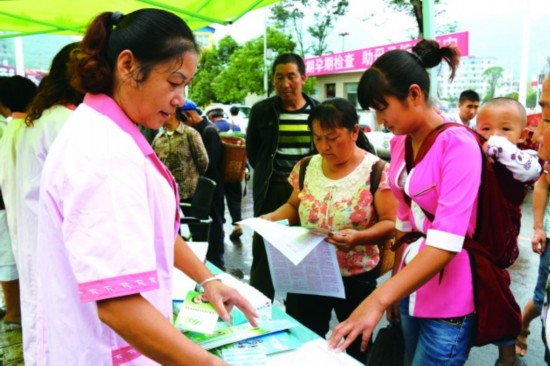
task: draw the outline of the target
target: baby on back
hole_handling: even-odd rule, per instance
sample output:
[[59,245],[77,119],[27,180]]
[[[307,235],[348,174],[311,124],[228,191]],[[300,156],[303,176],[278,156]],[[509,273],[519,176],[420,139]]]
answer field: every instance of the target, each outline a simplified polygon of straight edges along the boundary
[[[537,157],[537,152],[533,150],[520,150],[517,145],[523,130],[526,128],[526,112],[523,106],[516,100],[509,98],[495,98],[484,103],[478,112],[477,123],[477,132],[484,136],[488,141],[484,144],[484,149],[493,162],[493,166],[498,179],[507,204],[517,238],[519,234],[521,223],[521,205],[527,194],[528,188],[540,177],[541,167]],[[515,338],[495,344],[499,347],[499,358],[496,365],[524,365],[523,360],[515,355]]]
[[[537,152],[533,150],[520,150],[517,146],[523,130],[526,126],[526,112],[523,106],[516,100],[509,98],[495,98],[483,104],[478,113],[477,126],[477,132],[484,136],[487,140],[485,147],[487,154],[494,162],[499,179],[507,180],[500,183],[505,195],[514,204],[519,206],[525,197],[528,186],[536,181],[540,175],[541,169],[537,156]],[[518,191],[514,191],[519,185],[523,188]],[[511,180],[516,180],[515,185]]]

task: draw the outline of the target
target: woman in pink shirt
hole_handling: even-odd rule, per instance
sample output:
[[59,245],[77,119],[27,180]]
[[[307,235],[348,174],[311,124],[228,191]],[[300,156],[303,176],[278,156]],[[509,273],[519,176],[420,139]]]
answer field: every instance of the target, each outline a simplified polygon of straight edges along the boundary
[[94,18],[70,64],[74,71],[73,87],[87,95],[57,136],[45,162],[40,190],[37,260],[38,284],[37,321],[38,333],[37,348],[39,365],[148,365],[159,364],[182,365],[226,365],[222,361],[189,340],[172,325],[171,280],[174,266],[202,285],[208,298],[224,320],[229,321],[228,311],[236,304],[255,326],[255,312],[249,303],[234,290],[217,281],[177,234],[179,224],[177,188],[174,180],[140,132],[137,125],[158,130],[184,101],[184,90],[193,78],[197,62],[198,48],[191,30],[180,18],[171,13],[156,9],[142,9],[126,15],[108,12]]
[[445,122],[429,101],[430,80],[426,68],[435,67],[445,59],[454,74],[458,65],[458,51],[451,46],[441,47],[434,41],[422,40],[409,52],[402,50],[388,52],[380,57],[362,77],[358,89],[359,101],[363,107],[376,109],[377,120],[396,135],[391,142],[390,182],[392,190],[399,202],[396,224],[396,239],[410,232],[419,232],[423,237],[401,247],[397,254],[401,261],[392,278],[373,292],[354,312],[347,320],[336,327],[330,345],[336,347],[344,335],[347,339],[338,349],[343,349],[355,338],[361,334],[365,346],[385,310],[398,302],[405,341],[406,357],[409,365],[463,365],[468,358],[475,319],[471,269],[468,254],[463,248],[464,239],[475,232],[477,198],[480,182],[482,157],[479,146],[472,134],[464,128],[449,128],[440,133],[425,154],[419,154],[426,139],[436,128]]

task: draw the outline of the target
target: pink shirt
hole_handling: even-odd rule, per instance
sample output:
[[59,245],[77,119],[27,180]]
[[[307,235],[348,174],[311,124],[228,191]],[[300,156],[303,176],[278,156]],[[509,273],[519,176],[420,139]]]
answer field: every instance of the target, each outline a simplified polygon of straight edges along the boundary
[[96,301],[139,293],[159,310],[167,319],[171,319],[171,277],[174,261],[173,252],[178,223],[175,186],[170,174],[158,160],[152,149],[136,127],[112,99],[104,95],[87,95],[83,103],[78,107],[56,139],[45,162],[40,190],[38,245],[37,251],[38,293],[38,348],[40,365],[148,365],[157,364],[141,355],[98,318]]
[[[422,161],[407,174],[405,166],[405,136],[395,136],[391,142],[391,154],[390,179],[392,190],[399,201],[396,224],[398,230],[406,232],[416,230],[426,234],[426,239],[421,239],[406,247],[402,267],[414,259],[415,255],[427,245],[457,253],[454,259],[440,272],[415,292],[410,295],[409,308],[410,315],[419,317],[442,318],[462,316],[474,312],[472,278],[468,254],[463,248],[465,235],[473,235],[475,230],[477,206],[477,198],[481,174],[481,151],[473,136],[466,129],[452,128],[442,132]],[[434,215],[434,221],[430,222],[425,216],[422,209]],[[404,190],[412,200],[410,208],[404,199]]]

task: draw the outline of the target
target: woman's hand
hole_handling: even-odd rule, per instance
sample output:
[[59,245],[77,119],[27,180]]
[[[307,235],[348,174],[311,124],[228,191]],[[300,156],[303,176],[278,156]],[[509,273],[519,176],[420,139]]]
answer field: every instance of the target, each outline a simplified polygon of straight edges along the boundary
[[545,252],[546,248],[546,234],[544,230],[542,229],[535,229],[532,240],[532,251],[540,255],[541,255]]
[[238,291],[218,281],[212,281],[203,285],[206,297],[216,310],[222,319],[226,322],[231,322],[231,318],[229,314],[234,305],[235,306],[242,311],[253,327],[257,327],[257,323],[256,319],[258,316],[255,310],[249,302],[243,297],[242,297]]
[[[361,351],[365,351],[372,334],[376,326],[380,320],[385,310],[372,294],[368,297],[353,311],[349,318],[335,327],[329,340],[329,348],[334,349],[338,352],[345,350],[360,334],[362,336],[361,347]],[[344,342],[340,344],[343,338]]]
[[263,219],[269,221],[273,221],[272,218],[272,217],[271,213],[269,213],[259,216],[260,219]]
[[333,244],[336,248],[346,252],[350,251],[354,247],[360,243],[360,234],[357,230],[349,229],[345,229],[343,230],[329,233],[326,241],[331,244]]

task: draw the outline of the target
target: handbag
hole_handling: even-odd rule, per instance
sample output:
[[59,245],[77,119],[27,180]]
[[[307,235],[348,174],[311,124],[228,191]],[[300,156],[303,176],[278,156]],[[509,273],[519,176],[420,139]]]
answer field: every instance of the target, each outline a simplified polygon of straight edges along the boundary
[[379,330],[373,344],[370,349],[366,364],[368,366],[403,366],[404,362],[405,348],[403,335],[401,327],[399,323],[391,322],[388,326]]

